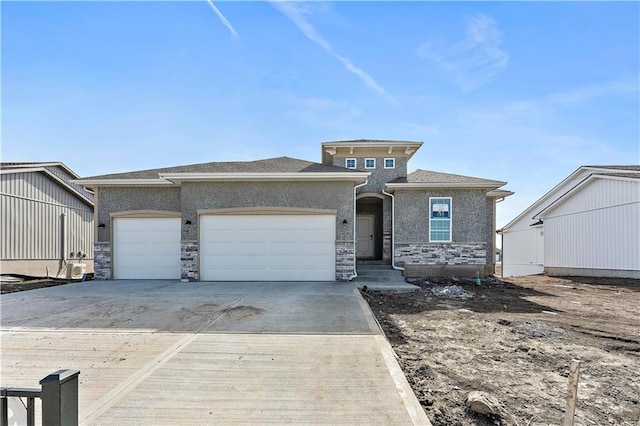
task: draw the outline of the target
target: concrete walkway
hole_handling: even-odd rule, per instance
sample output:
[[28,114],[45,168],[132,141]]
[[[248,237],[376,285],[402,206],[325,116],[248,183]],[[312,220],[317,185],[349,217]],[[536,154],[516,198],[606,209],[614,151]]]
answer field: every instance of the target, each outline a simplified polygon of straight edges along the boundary
[[2,295],[0,299],[2,320],[1,372],[2,386],[37,387],[40,379],[60,368],[80,369],[79,415],[81,424],[147,425],[176,424],[405,424],[430,425],[428,420],[408,384],[366,304],[352,283],[184,283],[169,281],[94,281],[32,291]]

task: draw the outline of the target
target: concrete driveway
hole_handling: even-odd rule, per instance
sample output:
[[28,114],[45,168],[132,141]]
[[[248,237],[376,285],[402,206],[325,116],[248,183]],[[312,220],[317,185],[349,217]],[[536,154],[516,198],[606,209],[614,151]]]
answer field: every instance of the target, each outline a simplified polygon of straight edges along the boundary
[[93,281],[1,296],[2,334],[1,370],[2,386],[37,387],[40,379],[60,368],[80,369],[79,417],[81,424],[153,425],[166,424],[410,424],[429,425],[428,420],[408,384],[366,304],[353,284],[343,283],[184,283],[172,281]]

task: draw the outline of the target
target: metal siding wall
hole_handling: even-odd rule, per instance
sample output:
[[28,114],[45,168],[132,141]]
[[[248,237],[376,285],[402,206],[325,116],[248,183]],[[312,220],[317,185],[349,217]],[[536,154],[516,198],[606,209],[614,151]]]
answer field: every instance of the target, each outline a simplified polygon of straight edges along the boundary
[[548,217],[554,217],[562,215],[583,212],[591,209],[606,208],[615,205],[627,203],[636,201],[640,201],[640,181],[634,181],[611,179],[596,179],[556,208],[550,211]]
[[522,218],[517,222],[512,225],[509,229],[509,231],[517,231],[529,229],[531,224],[538,220],[531,217],[547,207],[561,195],[565,193],[587,177],[591,173],[584,171],[577,176],[560,187],[556,189],[556,195],[546,200],[536,207],[535,211],[531,211],[530,214]]
[[[86,252],[88,258],[93,258],[93,209],[42,173],[18,173],[20,174],[3,175],[0,183],[2,216],[1,225],[0,259],[59,259],[61,255],[61,214],[67,213],[67,245],[69,250]],[[22,199],[3,194],[18,195]]]
[[560,267],[640,270],[640,202],[626,205],[549,218],[545,219],[545,266]]
[[70,175],[58,166],[51,166],[46,168],[47,170],[58,177],[64,181],[69,185],[90,199],[94,198],[93,197],[92,192],[88,191],[83,187],[79,185],[73,183],[70,181],[76,178]]
[[539,274],[543,272],[542,262],[538,259],[539,245],[539,233],[542,229],[538,227],[529,227],[528,229],[504,233],[503,240],[503,276],[515,276]]

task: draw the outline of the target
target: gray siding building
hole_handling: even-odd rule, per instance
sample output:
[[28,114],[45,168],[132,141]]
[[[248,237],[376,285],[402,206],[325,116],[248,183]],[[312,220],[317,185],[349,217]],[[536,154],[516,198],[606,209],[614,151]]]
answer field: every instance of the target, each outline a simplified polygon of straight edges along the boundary
[[84,263],[88,272],[93,271],[93,193],[70,181],[79,177],[63,163],[57,162],[49,163],[2,163],[0,171],[0,261],[0,271],[4,274],[18,274],[39,277],[67,277],[67,267],[73,263]]

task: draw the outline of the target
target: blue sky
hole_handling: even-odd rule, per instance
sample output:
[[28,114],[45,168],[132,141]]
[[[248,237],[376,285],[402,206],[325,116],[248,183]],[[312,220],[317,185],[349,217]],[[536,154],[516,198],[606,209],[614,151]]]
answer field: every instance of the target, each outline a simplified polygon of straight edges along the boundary
[[321,141],[368,138],[424,141],[424,145],[410,163],[410,169],[425,169],[508,181],[515,194],[498,206],[498,227],[503,225],[582,164],[639,164],[640,141],[640,3],[634,2],[209,2],[205,0],[185,2],[1,2],[2,161],[62,161],[82,176],[212,161],[251,160],[285,155],[319,162]]

